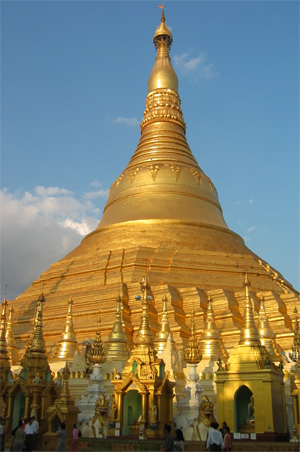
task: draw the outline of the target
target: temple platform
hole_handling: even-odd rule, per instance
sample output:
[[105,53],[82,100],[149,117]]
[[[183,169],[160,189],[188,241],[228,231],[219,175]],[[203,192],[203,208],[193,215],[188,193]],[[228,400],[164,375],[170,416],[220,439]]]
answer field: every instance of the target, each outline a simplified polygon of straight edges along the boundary
[[[132,438],[106,438],[108,439],[81,438],[80,443],[80,452],[95,452],[99,451],[103,452],[110,451],[118,452],[129,451],[163,451],[163,440],[140,440]],[[233,441],[232,451],[239,452],[259,451],[264,452],[272,451],[283,452],[300,452],[300,442],[292,442],[254,441],[244,441]],[[55,436],[39,438],[36,451],[46,451],[50,452],[55,451],[57,440]],[[194,441],[185,441],[185,451],[197,452],[206,450],[204,442]],[[71,438],[69,438],[67,444],[67,451],[70,451],[71,442]],[[6,444],[6,451],[10,451],[10,445]]]

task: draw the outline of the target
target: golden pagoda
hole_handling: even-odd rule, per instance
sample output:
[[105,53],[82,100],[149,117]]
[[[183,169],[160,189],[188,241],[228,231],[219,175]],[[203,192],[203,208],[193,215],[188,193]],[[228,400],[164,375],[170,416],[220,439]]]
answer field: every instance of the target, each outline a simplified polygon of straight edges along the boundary
[[71,297],[68,302],[68,310],[64,332],[62,334],[61,339],[58,343],[58,347],[54,354],[56,356],[61,359],[72,360],[75,352],[78,348],[78,346],[74,329],[72,312],[73,301]]
[[246,247],[243,239],[229,228],[225,222],[215,186],[198,164],[188,144],[178,88],[178,79],[171,62],[170,50],[174,38],[163,13],[153,39],[157,55],[148,82],[148,90],[139,143],[127,166],[112,184],[102,218],[96,230],[86,236],[78,247],[48,269],[23,293],[14,302],[16,330],[15,335],[18,346],[24,349],[29,332],[28,325],[35,313],[31,301],[37,297],[43,287],[48,301],[44,311],[46,350],[53,350],[59,340],[65,321],[64,301],[69,294],[76,302],[73,308],[74,330],[79,343],[95,332],[96,318],[100,307],[105,316],[102,323],[102,338],[107,340],[115,322],[115,299],[122,286],[122,299],[125,307],[123,319],[127,335],[134,339],[140,322],[141,307],[135,298],[137,283],[145,274],[151,284],[153,303],[149,309],[153,333],[158,332],[160,313],[156,308],[163,293],[169,298],[168,315],[170,328],[177,347],[183,352],[189,335],[188,320],[191,307],[196,311],[196,331],[203,331],[206,300],[210,293],[214,304],[214,320],[225,347],[230,352],[239,340],[243,308],[243,295],[240,288],[241,277],[247,269],[252,282],[253,293],[257,294],[262,290],[271,325],[278,344],[283,350],[291,349],[293,337],[291,317],[295,304],[299,306],[299,294],[280,273]]
[[20,362],[19,361],[19,355],[14,335],[13,324],[13,315],[14,311],[12,306],[9,311],[9,315],[7,324],[6,335],[7,349],[9,357],[10,363],[11,365],[15,365]]
[[118,295],[116,307],[115,320],[107,341],[106,350],[107,360],[110,361],[122,361],[122,360],[126,361],[129,356],[129,350],[125,333],[124,332],[122,323],[121,306],[121,297]]
[[227,424],[234,426],[234,431],[246,434],[254,433],[258,435],[267,433],[273,435],[285,433],[285,399],[283,383],[284,374],[281,368],[274,365],[265,346],[261,345],[258,329],[255,324],[250,293],[250,282],[246,273],[244,284],[245,288],[244,320],[239,342],[231,353],[225,368],[219,362],[219,368],[216,373],[217,397],[217,411],[218,419],[226,419]]
[[220,358],[227,361],[228,355],[225,349],[219,332],[216,326],[213,313],[212,302],[211,296],[208,297],[207,316],[206,321],[203,332],[201,336],[199,347],[200,351],[202,355],[202,359],[212,359],[216,361]]
[[154,340],[155,350],[156,348],[157,353],[161,353],[165,350],[167,343],[168,339],[170,340],[171,344],[175,344],[175,342],[173,336],[171,332],[169,323],[168,319],[167,306],[167,298],[165,295],[162,300],[163,304],[163,308],[161,317],[160,322],[160,326],[161,324],[159,331],[158,331]]
[[272,361],[275,362],[283,361],[284,357],[280,353],[277,346],[275,339],[274,334],[270,326],[265,310],[264,299],[263,294],[261,297],[259,314],[258,323],[258,328],[261,344],[266,347],[268,353]]

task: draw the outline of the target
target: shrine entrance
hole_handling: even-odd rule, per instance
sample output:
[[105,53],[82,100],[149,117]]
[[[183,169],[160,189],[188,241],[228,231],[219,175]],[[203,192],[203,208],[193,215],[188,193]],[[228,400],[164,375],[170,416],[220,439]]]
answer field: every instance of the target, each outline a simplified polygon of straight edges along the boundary
[[124,395],[123,406],[123,421],[122,436],[126,436],[137,435],[139,434],[139,424],[138,419],[142,413],[142,397],[137,390],[130,390]]
[[235,427],[235,432],[247,432],[254,431],[254,405],[250,403],[253,399],[253,394],[251,390],[247,386],[243,385],[236,392],[234,398]]

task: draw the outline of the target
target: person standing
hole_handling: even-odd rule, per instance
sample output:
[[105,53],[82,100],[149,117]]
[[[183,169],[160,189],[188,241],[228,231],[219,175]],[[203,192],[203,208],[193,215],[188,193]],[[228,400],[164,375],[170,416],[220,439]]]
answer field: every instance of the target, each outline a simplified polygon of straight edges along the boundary
[[163,451],[166,452],[174,452],[174,440],[172,435],[171,434],[171,426],[165,423],[163,433],[164,433],[165,439],[163,447]]
[[220,451],[222,450],[224,446],[224,442],[222,433],[218,430],[219,424],[216,422],[212,422],[211,425],[212,429],[211,427],[208,431],[207,445],[207,449],[210,451]]
[[29,421],[26,425],[24,430],[26,435],[25,446],[25,450],[28,452],[32,452],[33,447],[34,433],[33,417],[30,417]]
[[39,427],[39,423],[35,418],[35,416],[32,416],[33,421],[32,423],[34,430],[33,448],[33,450],[35,450],[35,446],[38,438]]
[[184,452],[184,438],[183,433],[181,429],[176,429],[175,431],[176,439],[174,444],[174,448],[176,452],[177,451]]
[[70,449],[73,452],[79,452],[79,431],[76,424],[74,424],[73,427],[72,437],[72,441]]
[[3,452],[5,451],[5,439],[4,426],[4,422],[2,417],[0,417],[0,451]]
[[224,441],[224,451],[226,452],[230,452],[232,449],[232,438],[229,427],[227,426],[223,429],[225,430]]
[[12,444],[11,450],[15,452],[20,452],[24,451],[25,446],[26,436],[25,432],[23,428],[23,423],[20,419],[17,429],[14,430],[14,436]]
[[66,427],[65,423],[61,423],[60,429],[57,432],[57,441],[56,452],[65,452],[66,450],[66,440],[67,438]]

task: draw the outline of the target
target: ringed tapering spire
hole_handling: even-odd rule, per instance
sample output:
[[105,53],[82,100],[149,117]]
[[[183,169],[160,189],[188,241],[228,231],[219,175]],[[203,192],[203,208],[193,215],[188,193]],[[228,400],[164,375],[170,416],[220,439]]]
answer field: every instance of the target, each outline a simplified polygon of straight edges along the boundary
[[210,294],[208,298],[207,316],[206,321],[203,332],[201,336],[199,347],[200,351],[202,355],[202,359],[212,359],[216,360],[220,358],[225,361],[228,357],[228,355],[226,351],[218,329],[215,323],[213,312],[212,301]]
[[246,272],[244,281],[245,293],[245,297],[244,312],[243,316],[244,320],[243,326],[241,331],[239,344],[250,345],[261,345],[259,333],[257,328],[255,324],[250,293],[249,289],[251,284],[248,278],[248,274]]
[[165,295],[162,300],[163,304],[163,309],[161,318],[160,322],[161,326],[160,330],[157,333],[154,341],[156,349],[158,353],[162,353],[164,350],[166,346],[168,339],[169,337],[171,341],[171,342],[175,344],[172,333],[171,332],[168,319],[167,306],[167,299],[166,295]]
[[0,329],[0,370],[1,368],[0,377],[0,384],[5,384],[6,374],[10,369],[10,364],[8,352],[7,348],[6,335],[6,318],[7,300],[5,296],[4,299],[2,303],[1,324]]
[[58,344],[58,348],[55,354],[58,358],[62,359],[66,359],[73,360],[74,354],[78,347],[73,322],[72,307],[74,303],[70,296],[68,303],[68,313],[67,313],[65,329],[62,335],[61,339]]
[[122,321],[121,306],[121,301],[122,301],[120,296],[118,296],[116,304],[115,323],[114,321],[113,327],[108,337],[106,350],[107,356],[107,361],[114,360],[112,361],[121,360],[127,360],[129,355],[129,351],[127,343],[127,339],[123,329]]
[[8,355],[9,355],[10,364],[13,365],[17,364],[19,361],[19,356],[17,347],[14,335],[13,326],[13,316],[14,310],[12,306],[9,311],[9,315],[7,324],[6,337]]
[[258,329],[260,337],[261,344],[266,347],[268,353],[272,361],[281,361],[282,357],[277,347],[273,331],[269,323],[268,318],[265,311],[264,298],[263,294],[261,294],[260,306],[258,324]]
[[103,364],[106,360],[106,355],[105,351],[101,337],[100,326],[100,315],[98,315],[97,326],[96,337],[95,337],[93,345],[88,349],[87,356],[87,360],[92,363],[95,364]]

